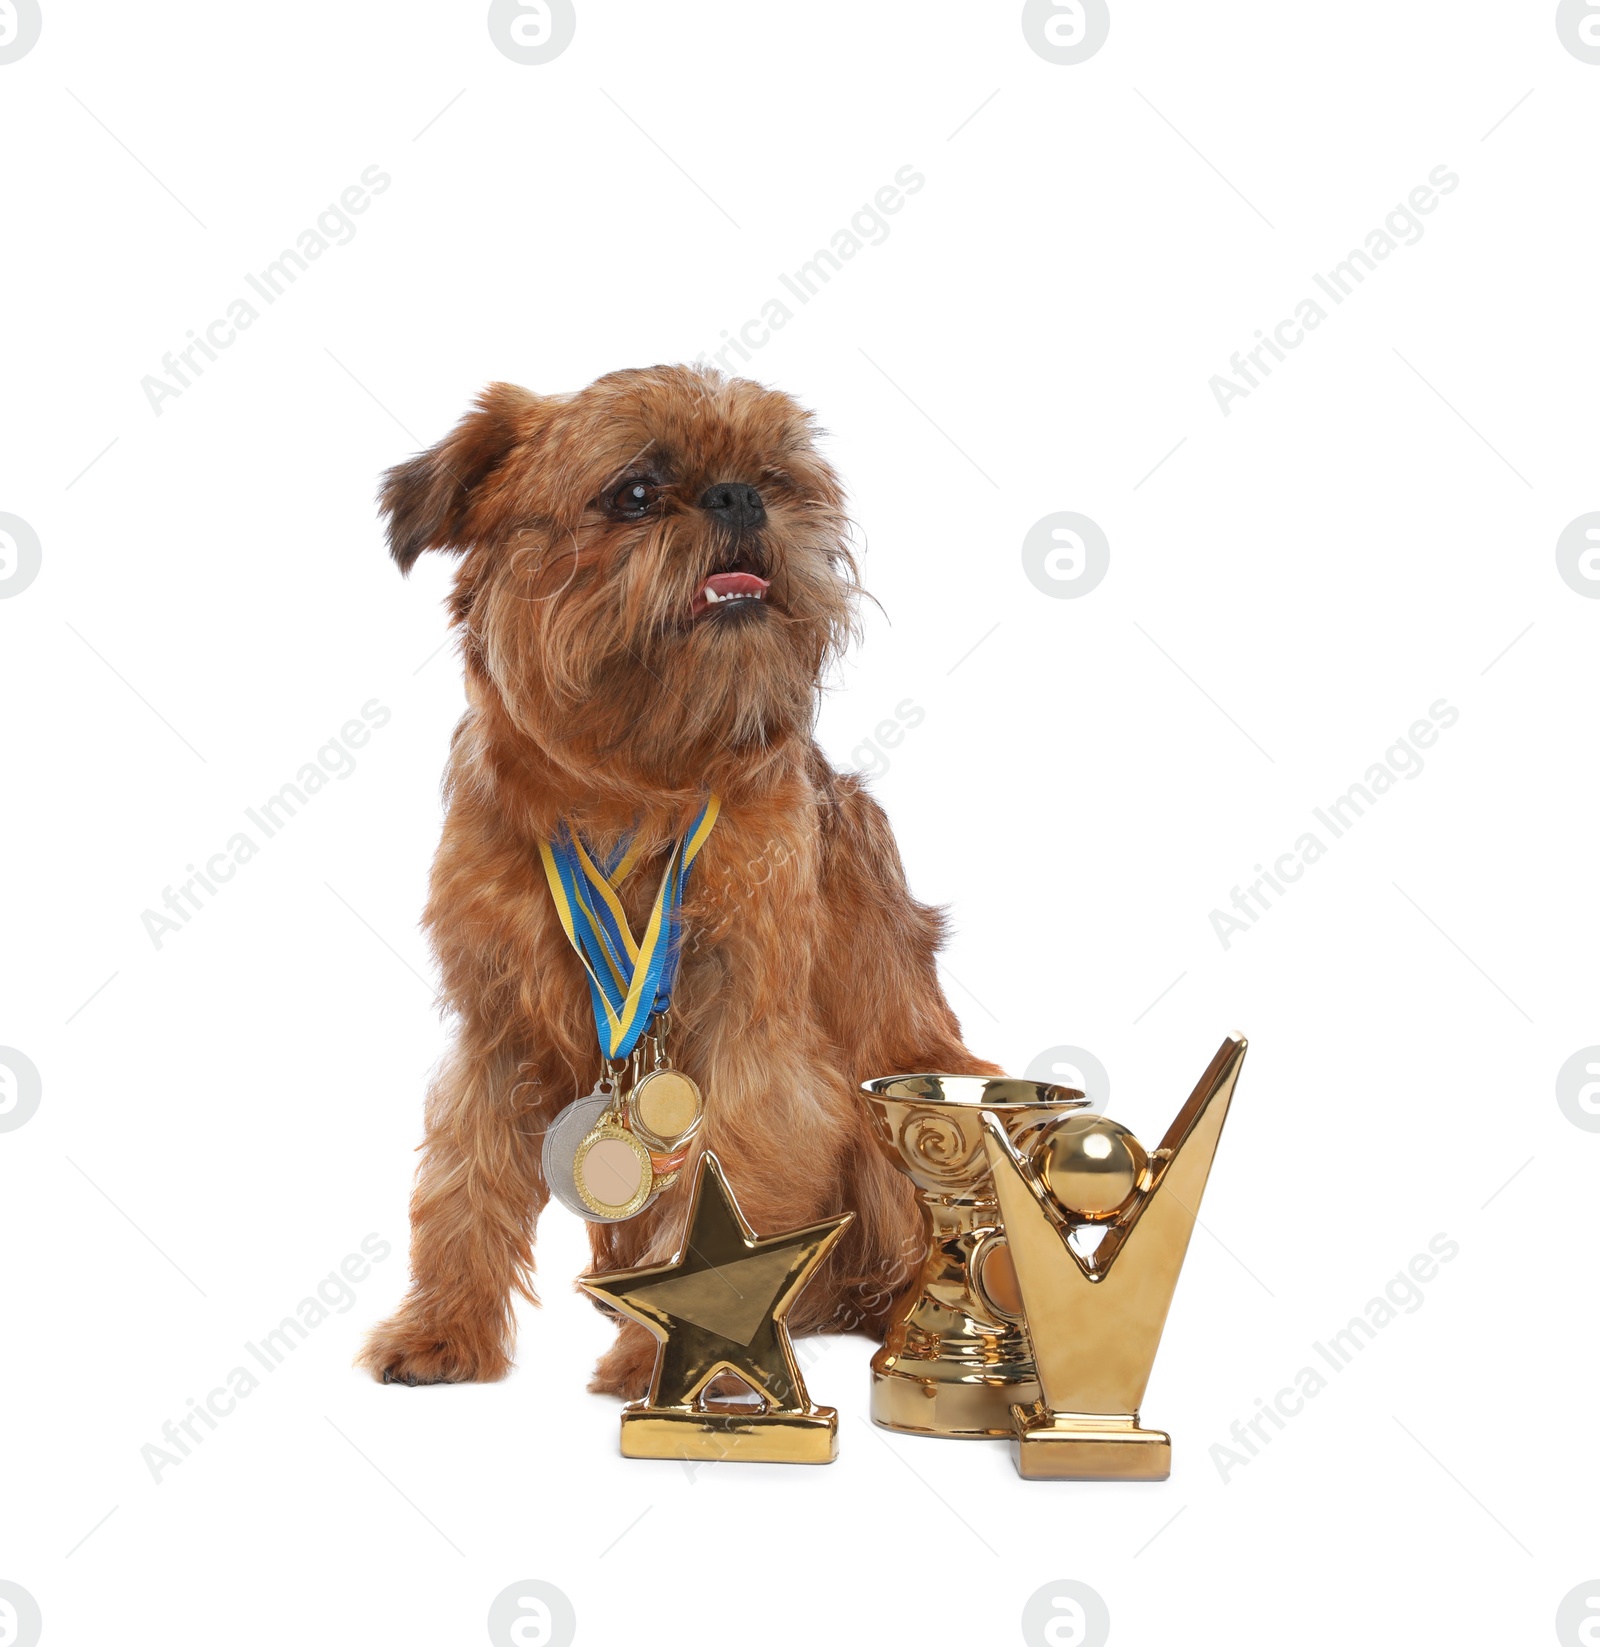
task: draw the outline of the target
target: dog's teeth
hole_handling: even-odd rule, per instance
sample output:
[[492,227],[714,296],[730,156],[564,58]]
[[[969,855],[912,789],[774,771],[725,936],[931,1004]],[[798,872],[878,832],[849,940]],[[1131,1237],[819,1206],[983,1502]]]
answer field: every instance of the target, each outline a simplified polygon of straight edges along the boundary
[[701,597],[705,604],[724,604],[737,601],[760,601],[763,597],[764,591],[730,591],[720,594],[708,584],[701,589]]

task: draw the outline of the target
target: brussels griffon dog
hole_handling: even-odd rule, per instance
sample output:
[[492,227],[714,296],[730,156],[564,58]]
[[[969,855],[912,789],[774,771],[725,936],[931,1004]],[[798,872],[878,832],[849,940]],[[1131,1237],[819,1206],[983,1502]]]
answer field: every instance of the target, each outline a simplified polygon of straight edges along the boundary
[[[855,777],[836,774],[812,738],[819,683],[853,630],[857,581],[840,484],[816,448],[813,418],[783,393],[700,369],[663,367],[609,374],[577,394],[547,396],[496,383],[439,445],[388,472],[381,494],[393,557],[405,571],[430,548],[461,555],[450,607],[463,654],[469,707],[453,738],[446,781],[447,812],[425,916],[458,1037],[431,1090],[412,1209],[411,1287],[396,1315],[373,1330],[360,1360],[378,1378],[410,1384],[501,1378],[511,1365],[515,1294],[534,1302],[532,1235],[545,1202],[541,1137],[565,1104],[591,1089],[602,1067],[586,978],[559,923],[537,845],[565,824],[602,851],[629,837],[645,848],[621,895],[637,932],[672,846],[713,792],[722,810],[686,892],[670,1056],[706,1094],[697,1147],[714,1146],[757,1233],[781,1232],[851,1209],[856,1221],[792,1311],[793,1331],[880,1329],[896,1296],[919,1278],[925,1235],[909,1183],[879,1152],[857,1083],[890,1072],[999,1073],[966,1050],[935,973],[942,918],[910,896],[886,817]],[[680,1240],[694,1158],[673,1187],[631,1221],[589,1226],[596,1270],[669,1262]],[[590,1387],[634,1397],[647,1387],[656,1341],[626,1321]]]

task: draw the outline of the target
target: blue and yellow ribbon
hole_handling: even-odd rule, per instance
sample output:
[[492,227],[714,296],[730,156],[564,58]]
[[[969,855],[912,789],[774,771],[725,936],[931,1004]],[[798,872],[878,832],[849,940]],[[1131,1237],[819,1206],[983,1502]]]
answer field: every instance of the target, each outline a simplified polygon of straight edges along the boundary
[[681,906],[689,871],[717,820],[720,801],[712,795],[685,836],[672,849],[643,934],[635,939],[618,891],[636,863],[641,844],[637,838],[619,847],[605,863],[597,860],[573,829],[564,825],[555,840],[539,842],[541,856],[562,927],[585,969],[602,1053],[608,1060],[628,1057],[652,1016],[668,1009],[681,951]]

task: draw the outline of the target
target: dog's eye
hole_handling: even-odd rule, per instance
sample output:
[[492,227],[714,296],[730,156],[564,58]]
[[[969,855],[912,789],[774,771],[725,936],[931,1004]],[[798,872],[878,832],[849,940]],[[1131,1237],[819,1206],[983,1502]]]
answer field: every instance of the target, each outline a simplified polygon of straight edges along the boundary
[[632,519],[642,517],[654,504],[658,495],[658,489],[646,481],[635,479],[623,483],[610,497],[609,506],[612,513],[620,517]]

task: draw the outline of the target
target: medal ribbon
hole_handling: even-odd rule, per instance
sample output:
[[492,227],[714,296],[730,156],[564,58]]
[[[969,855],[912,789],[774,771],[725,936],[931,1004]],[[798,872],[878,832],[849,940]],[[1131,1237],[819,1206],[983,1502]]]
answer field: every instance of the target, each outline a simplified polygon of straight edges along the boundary
[[638,839],[620,848],[603,864],[596,861],[575,831],[564,825],[555,839],[538,843],[560,923],[586,971],[602,1054],[610,1060],[629,1056],[653,1014],[667,1011],[680,958],[681,905],[690,869],[716,822],[720,802],[710,796],[685,837],[673,846],[643,934],[636,940],[617,892],[638,859]]

